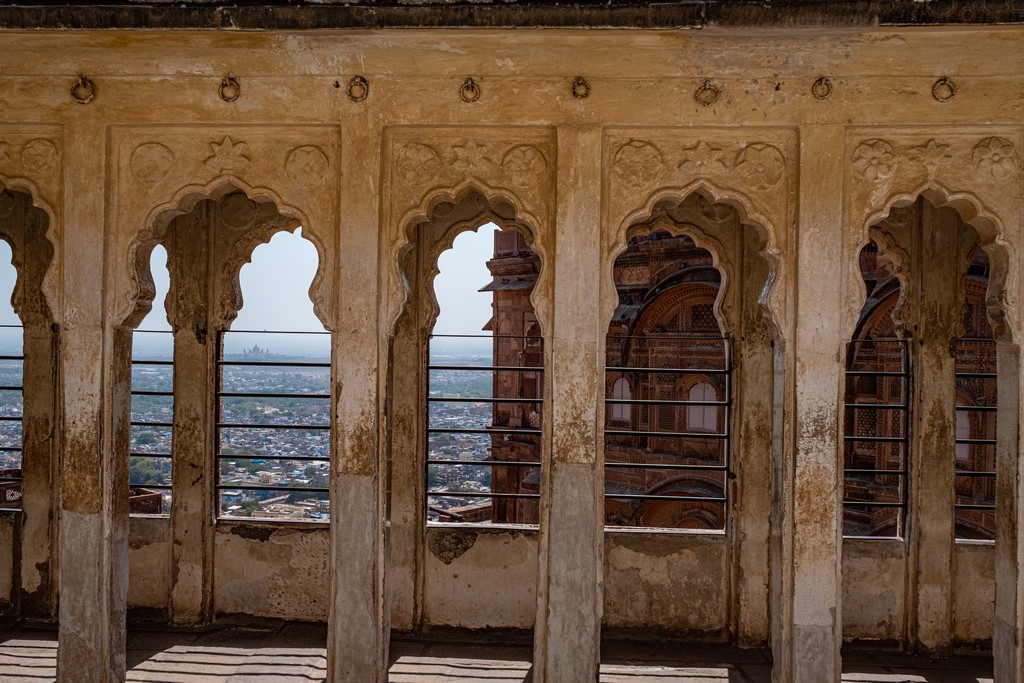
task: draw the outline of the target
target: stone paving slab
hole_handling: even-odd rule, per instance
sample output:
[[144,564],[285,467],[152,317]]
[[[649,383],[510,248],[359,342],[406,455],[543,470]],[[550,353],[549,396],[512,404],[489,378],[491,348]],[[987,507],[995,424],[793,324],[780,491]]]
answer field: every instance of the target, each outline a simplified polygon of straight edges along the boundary
[[[272,622],[260,628],[230,625],[194,631],[150,630],[133,629],[128,638],[128,681],[168,683],[319,683],[326,678],[326,628],[320,624],[289,624]],[[605,644],[600,683],[769,683],[771,679],[770,655],[764,650],[737,650],[723,645],[687,645],[641,642],[617,642]],[[460,643],[449,640],[417,640],[401,637],[392,640],[390,683],[532,683],[532,649],[526,644]],[[844,654],[844,683],[993,683],[991,657],[971,656],[943,659],[919,659],[893,652],[868,652],[857,650]],[[56,630],[0,630],[0,683],[43,683],[55,680]]]

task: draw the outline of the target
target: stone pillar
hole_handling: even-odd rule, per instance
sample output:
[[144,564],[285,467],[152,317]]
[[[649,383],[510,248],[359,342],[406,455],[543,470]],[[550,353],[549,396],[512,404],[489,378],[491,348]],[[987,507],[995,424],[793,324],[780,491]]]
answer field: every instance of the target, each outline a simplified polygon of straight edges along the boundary
[[[780,683],[812,683],[839,682],[841,670],[841,490],[842,446],[838,416],[844,371],[842,287],[821,286],[847,270],[846,260],[855,256],[842,253],[842,246],[843,128],[834,124],[803,127],[801,137],[799,212],[800,221],[796,262],[797,294],[794,336],[787,349],[786,372],[793,374],[793,403],[796,411],[791,422],[792,438],[783,451],[778,475],[784,477],[776,496],[777,518],[780,528],[772,564],[786,575],[778,583],[773,604],[773,681]],[[784,463],[793,457],[792,467]]]
[[600,656],[600,635],[603,604],[603,475],[599,447],[605,332],[598,312],[601,280],[600,223],[601,177],[601,131],[599,127],[562,127],[558,133],[557,207],[554,264],[554,322],[547,354],[548,439],[542,491],[538,601],[534,646],[534,680],[538,683],[581,683],[597,681]]
[[214,490],[210,475],[215,476],[213,406],[215,400],[213,375],[216,356],[216,330],[211,328],[208,311],[215,310],[209,270],[215,232],[212,209],[200,214],[194,212],[175,218],[168,232],[168,248],[171,283],[170,321],[174,330],[174,454],[172,472],[171,536],[172,540],[171,576],[173,580],[169,608],[171,622],[179,625],[205,623],[212,617],[213,531],[212,527]]
[[380,386],[386,380],[379,375],[381,346],[377,341],[388,332],[379,330],[378,304],[379,276],[386,276],[393,264],[378,265],[378,192],[374,182],[380,165],[380,152],[369,121],[354,122],[351,130],[366,133],[352,136],[343,147],[344,184],[341,197],[344,219],[340,228],[339,253],[329,255],[339,261],[328,265],[336,274],[335,301],[335,321],[325,321],[332,334],[333,439],[330,494],[331,502],[331,593],[328,640],[328,681],[335,683],[382,683],[386,678],[390,626],[384,598],[385,538],[383,459],[379,445]]
[[105,136],[102,126],[77,119],[66,128],[64,157],[69,163],[64,172],[66,226],[62,234],[64,255],[62,278],[64,327],[60,352],[61,402],[64,438],[63,448],[59,564],[59,637],[57,679],[79,683],[101,683],[125,680],[125,620],[127,585],[127,498],[128,476],[127,457],[115,457],[126,453],[129,434],[131,329],[111,325],[104,316],[104,160],[94,145]]
[[769,548],[772,464],[771,460],[772,406],[773,357],[770,333],[757,299],[769,276],[768,265],[760,254],[759,237],[752,229],[746,228],[738,241],[741,269],[740,276],[731,282],[742,288],[737,302],[739,326],[730,335],[735,346],[732,350],[735,413],[732,430],[734,442],[733,471],[737,473],[733,509],[735,529],[734,574],[735,594],[732,629],[737,643],[742,647],[762,647],[769,639]]
[[915,305],[912,313],[915,331],[911,336],[911,372],[913,380],[910,463],[911,565],[914,577],[911,583],[911,640],[915,649],[923,653],[948,654],[951,643],[952,623],[952,581],[955,427],[955,407],[956,403],[954,342],[959,333],[963,294],[963,274],[960,219],[951,209],[934,209],[930,203],[921,201],[919,226],[914,231],[913,276]]
[[997,344],[998,387],[997,438],[996,468],[997,472],[995,570],[995,607],[993,641],[994,681],[1024,681],[1024,532],[1024,478],[1019,454],[1024,450],[1020,430],[1020,386],[1024,383],[1019,346],[1008,340]]

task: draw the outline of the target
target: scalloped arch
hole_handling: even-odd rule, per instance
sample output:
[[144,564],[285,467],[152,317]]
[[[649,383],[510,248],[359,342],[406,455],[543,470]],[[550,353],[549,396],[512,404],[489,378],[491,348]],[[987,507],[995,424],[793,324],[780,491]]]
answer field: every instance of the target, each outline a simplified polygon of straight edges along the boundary
[[[474,218],[456,221],[447,226],[441,247],[430,261],[429,281],[438,274],[437,256],[451,248],[458,235],[467,230],[476,230],[481,226],[480,219],[484,218],[504,229],[513,229],[522,233],[530,247],[540,258],[539,282],[544,276],[549,255],[539,230],[541,223],[537,214],[526,209],[525,204],[514,191],[494,187],[475,179],[467,179],[455,186],[434,188],[423,195],[417,205],[402,214],[398,239],[391,252],[394,256],[392,266],[403,289],[401,298],[393,308],[388,328],[392,336],[411,297],[411,289],[402,264],[415,243],[417,226],[430,219],[434,208],[446,201],[457,206],[473,194],[478,194],[487,200],[487,208]],[[531,300],[543,333],[547,327],[545,297],[540,287],[535,287],[531,295]],[[503,202],[513,209],[514,218],[510,219],[497,214],[492,208]],[[435,317],[440,312],[431,287],[427,289]]]
[[[949,207],[956,211],[961,220],[977,232],[980,242],[979,246],[989,255],[991,266],[986,304],[995,338],[1015,339],[1016,322],[1012,307],[1006,303],[1007,290],[1006,283],[1011,274],[1009,268],[1013,249],[1005,239],[1005,222],[977,195],[968,191],[953,192],[937,182],[916,185],[912,188],[898,188],[889,193],[878,209],[862,214],[856,227],[860,232],[857,241],[857,259],[850,265],[851,275],[860,278],[859,253],[870,239],[872,228],[891,215],[893,209],[911,204],[919,198],[927,199],[935,208]],[[850,302],[846,339],[850,338],[856,328],[860,311],[866,300],[866,291],[862,285],[857,300]]]
[[[206,184],[190,184],[179,188],[168,201],[159,204],[147,214],[143,227],[137,231],[129,243],[125,263],[129,269],[128,280],[131,284],[125,295],[124,312],[119,318],[128,321],[140,308],[140,297],[146,297],[146,290],[140,283],[139,248],[150,248],[158,239],[156,226],[160,225],[164,228],[176,217],[188,214],[203,200],[217,201],[232,193],[243,192],[249,200],[266,199],[273,203],[280,217],[294,219],[304,230],[303,237],[313,244],[318,254],[318,265],[310,289],[315,314],[326,329],[330,330],[329,302],[314,293],[321,291],[326,278],[327,264],[327,250],[322,237],[309,222],[307,212],[284,201],[282,196],[271,188],[252,185],[234,175],[223,175]],[[255,231],[253,239],[246,240],[242,254],[234,254],[227,263],[234,300],[240,304],[241,300],[239,277],[241,267],[250,261],[253,249],[275,233],[289,228],[278,225],[272,225],[263,230]]]
[[[57,214],[50,202],[43,200],[37,184],[30,179],[20,176],[7,176],[0,173],[0,189],[8,189],[28,195],[31,200],[33,206],[43,211],[47,217],[47,224],[45,237],[53,249],[53,253],[42,282],[43,294],[54,321],[59,323],[61,318],[61,310],[58,304],[58,293],[56,265],[59,261],[59,246],[55,238],[55,234],[57,222]],[[20,271],[17,278],[16,288],[20,286],[22,279]],[[12,252],[15,248],[15,244],[11,244]]]
[[[699,179],[681,187],[662,187],[651,192],[644,203],[624,217],[616,227],[607,260],[604,265],[606,282],[614,282],[614,261],[627,249],[630,229],[636,224],[650,221],[658,204],[667,200],[682,202],[694,195],[702,195],[713,203],[724,203],[735,209],[741,226],[750,226],[756,230],[763,244],[759,253],[769,265],[769,274],[759,297],[759,303],[773,338],[780,339],[783,312],[776,285],[780,280],[780,272],[783,262],[778,248],[779,238],[773,231],[771,222],[765,214],[755,208],[757,204],[742,192],[725,189],[705,179]],[[729,285],[728,273],[719,267],[726,252],[722,244],[697,225],[687,229],[674,228],[675,232],[689,235],[700,246],[711,252],[714,265],[722,276],[719,297],[715,304],[714,312],[724,330],[730,329],[721,310],[724,294]],[[611,310],[601,311],[605,318],[610,318],[615,303],[603,302]],[[694,237],[699,234],[703,244]]]

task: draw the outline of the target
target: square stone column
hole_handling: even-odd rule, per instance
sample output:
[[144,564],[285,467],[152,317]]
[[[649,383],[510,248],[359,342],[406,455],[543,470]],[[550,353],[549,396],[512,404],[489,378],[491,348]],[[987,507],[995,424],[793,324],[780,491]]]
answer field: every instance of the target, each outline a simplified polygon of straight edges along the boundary
[[997,470],[995,573],[995,607],[993,641],[994,681],[1024,681],[1024,531],[1024,476],[1020,455],[1024,448],[1020,431],[1021,417],[1020,388],[1024,381],[1018,345],[1008,341],[997,343],[998,388],[997,437],[996,466]]
[[390,623],[385,607],[384,581],[385,565],[385,503],[383,481],[384,456],[379,444],[385,443],[379,433],[381,406],[379,399],[382,383],[378,321],[383,319],[378,310],[379,277],[385,277],[391,264],[379,265],[378,192],[374,182],[380,162],[377,135],[367,132],[373,127],[366,121],[351,127],[366,134],[348,137],[342,149],[346,180],[341,191],[342,220],[337,263],[328,264],[336,271],[337,299],[329,309],[335,311],[335,319],[326,326],[332,330],[332,434],[330,551],[331,595],[328,619],[328,681],[332,683],[382,683],[386,681]]
[[551,420],[547,420],[550,458],[545,462],[542,488],[538,601],[534,646],[534,681],[538,683],[596,683],[600,658],[600,636],[603,605],[603,484],[601,431],[604,342],[607,324],[598,317],[601,278],[600,223],[602,130],[598,127],[561,127],[558,132],[557,204],[553,299],[554,323],[545,365],[549,375],[546,388]]
[[[843,179],[843,128],[835,124],[801,128],[799,227],[797,239],[795,329],[776,365],[776,382],[786,381],[783,399],[775,398],[776,425],[783,442],[777,446],[775,517],[773,570],[773,680],[777,683],[814,683],[839,682],[841,671],[841,483],[843,454],[839,419],[844,373],[843,286],[824,286],[846,270],[846,260],[855,256],[843,253],[842,195]],[[794,411],[791,419],[777,414],[786,407]]]
[[131,329],[107,321],[104,281],[105,266],[104,159],[94,145],[105,136],[100,120],[93,124],[80,121],[66,133],[65,201],[66,226],[63,232],[62,310],[63,328],[59,355],[63,428],[59,556],[59,641],[57,657],[57,680],[79,683],[104,683],[125,680],[125,623],[127,588],[128,459],[127,446],[129,440]]

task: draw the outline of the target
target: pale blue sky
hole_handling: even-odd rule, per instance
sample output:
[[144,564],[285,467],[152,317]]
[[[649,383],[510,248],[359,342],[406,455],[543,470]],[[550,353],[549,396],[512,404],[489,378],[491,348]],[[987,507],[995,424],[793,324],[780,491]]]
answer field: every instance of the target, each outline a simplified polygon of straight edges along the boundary
[[[324,329],[314,314],[308,291],[318,265],[318,254],[312,243],[302,237],[300,228],[295,233],[279,232],[267,243],[255,249],[250,263],[243,265],[240,276],[244,305],[230,328],[234,330],[295,330],[318,331]],[[441,311],[434,330],[435,334],[486,334],[481,329],[491,317],[492,294],[477,292],[492,279],[485,265],[493,253],[493,236],[498,226],[488,223],[475,232],[467,231],[457,237],[452,248],[443,253],[439,260],[439,272],[434,285]],[[138,329],[168,330],[164,302],[169,286],[165,249],[158,246],[152,251],[151,270],[156,288],[152,311]],[[0,249],[0,265],[5,257],[9,263],[9,250],[4,243]],[[5,297],[9,303],[10,293],[8,289]],[[0,278],[0,286],[7,282]]]

